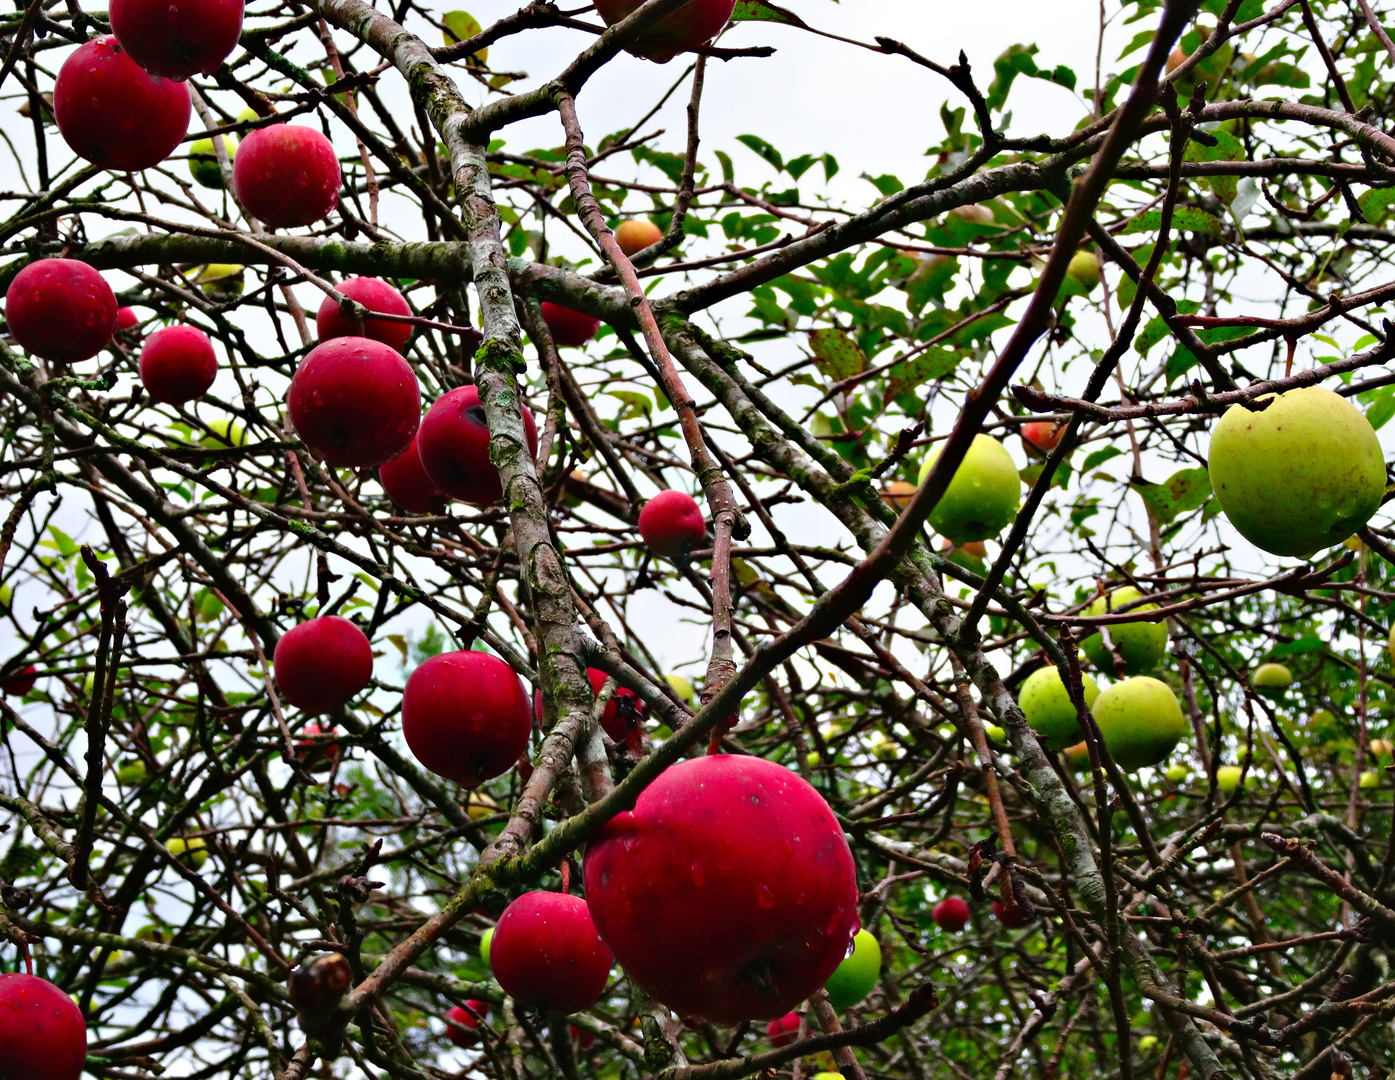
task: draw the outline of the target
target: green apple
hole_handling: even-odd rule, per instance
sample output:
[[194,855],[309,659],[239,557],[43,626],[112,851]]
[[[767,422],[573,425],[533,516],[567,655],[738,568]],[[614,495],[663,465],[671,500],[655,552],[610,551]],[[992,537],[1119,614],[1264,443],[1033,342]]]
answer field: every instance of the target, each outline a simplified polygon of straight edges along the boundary
[[[217,158],[212,137],[197,140],[189,146],[189,170],[194,181],[203,187],[213,190],[224,190],[224,182]],[[235,157],[238,144],[236,138],[230,135],[224,135],[223,140],[226,154],[230,165]]]
[[[1231,765],[1219,767],[1216,774],[1217,782],[1220,791],[1228,798],[1235,791],[1240,782],[1242,771],[1241,766]],[[1245,786],[1249,786],[1248,777]]]
[[1383,757],[1391,757],[1393,748],[1391,742],[1386,739],[1372,739],[1369,744],[1369,749],[1372,755],[1378,758]]
[[994,211],[989,206],[978,203],[973,203],[960,206],[947,211],[946,216],[971,225],[995,225]]
[[[1013,520],[1019,504],[1021,483],[1016,465],[1001,443],[987,435],[979,434],[975,438],[939,503],[928,518],[934,529],[957,545],[994,538]],[[923,485],[942,449],[938,446],[921,464],[918,483]]]
[[224,449],[246,445],[247,440],[245,428],[239,421],[225,416],[205,421],[205,425],[209,430],[209,434],[200,439],[200,445],[210,449]]
[[1359,787],[1362,789],[1372,789],[1377,788],[1380,784],[1380,777],[1377,772],[1370,770],[1366,770],[1361,773],[1359,779]]
[[[1075,707],[1057,669],[1052,665],[1033,672],[1022,684],[1019,694],[1019,704],[1029,725],[1042,736],[1047,746],[1054,750],[1062,750],[1078,740],[1081,734]],[[1082,690],[1086,708],[1092,707],[1099,694],[1098,686],[1090,675],[1082,673]]]
[[1174,784],[1179,784],[1187,780],[1190,775],[1190,770],[1185,764],[1177,763],[1172,765],[1167,769],[1165,774],[1167,779]]
[[840,1010],[848,1008],[863,1000],[879,980],[882,960],[880,945],[872,934],[865,930],[859,930],[853,940],[853,952],[836,969],[825,985],[832,1007]]
[[172,837],[167,841],[165,846],[169,852],[192,869],[199,872],[207,862],[208,855],[206,842],[201,838],[196,837],[192,838]]
[[485,930],[480,939],[479,952],[479,956],[488,967],[490,964],[490,947],[494,933],[494,928],[492,927]]
[[[1126,675],[1137,675],[1155,669],[1166,653],[1168,633],[1165,621],[1146,621],[1146,613],[1157,610],[1156,605],[1145,604],[1129,608],[1126,614],[1139,617],[1139,622],[1109,624],[1108,629],[1111,643],[1116,646],[1124,660]],[[1084,613],[1091,617],[1105,615],[1142,598],[1144,594],[1130,586],[1125,586],[1095,600]],[[1111,676],[1116,672],[1112,652],[1105,646],[1102,633],[1097,632],[1084,639],[1080,646],[1096,668]]]
[[1128,679],[1115,684],[1100,694],[1092,709],[1106,746],[1120,769],[1128,771],[1159,764],[1166,759],[1185,733],[1186,725],[1180,706],[1172,690],[1163,682],[1147,676]]
[[670,673],[665,675],[665,680],[669,686],[682,701],[691,707],[694,703],[694,689],[692,683],[686,678],[677,674]]
[[13,600],[13,591],[9,583],[0,584],[0,608],[7,612],[10,610]]
[[1285,690],[1293,681],[1293,676],[1287,667],[1278,663],[1266,663],[1259,666],[1251,677],[1251,684],[1258,693],[1273,699],[1281,698]]
[[[119,764],[116,775],[119,781],[128,786],[137,786],[145,781],[147,774],[146,766],[143,761],[137,758],[125,761]],[[207,859],[206,852],[202,858]]]
[[811,1080],[845,1080],[841,1072],[830,1071],[819,1072],[814,1074]]
[[1077,251],[1070,261],[1067,272],[1069,277],[1087,294],[1100,285],[1101,277],[1100,265],[1096,254],[1089,251]]
[[1253,413],[1241,405],[1232,406],[1217,424],[1211,435],[1209,470],[1214,493],[1231,524],[1252,544],[1275,555],[1308,558],[1320,549],[1340,543],[1366,522],[1380,505],[1385,489],[1385,467],[1380,444],[1368,419],[1346,399],[1324,388],[1306,387],[1262,399],[1269,407]]
[[1146,1053],[1156,1047],[1159,1041],[1157,1037],[1152,1035],[1144,1035],[1139,1039],[1138,1046],[1138,1050],[1142,1053]]
[[1061,757],[1065,765],[1073,772],[1081,772],[1090,769],[1090,763],[1089,750],[1086,742],[1082,741],[1064,749],[1061,753]]
[[989,723],[984,725],[985,736],[990,747],[999,750],[1005,750],[1009,746],[1005,730],[999,725]]
[[208,264],[199,269],[191,278],[206,294],[225,298],[241,295],[244,288],[244,267],[239,264]]

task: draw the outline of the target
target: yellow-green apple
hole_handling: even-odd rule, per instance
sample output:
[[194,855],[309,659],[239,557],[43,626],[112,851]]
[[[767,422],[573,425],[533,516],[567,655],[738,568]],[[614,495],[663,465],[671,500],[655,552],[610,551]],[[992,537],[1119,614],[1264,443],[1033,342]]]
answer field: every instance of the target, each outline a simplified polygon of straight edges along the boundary
[[[1001,443],[987,435],[979,434],[974,439],[938,504],[929,516],[931,526],[958,546],[970,541],[982,541],[994,537],[1013,520],[1019,504],[1021,483],[1016,465]],[[919,483],[924,484],[943,448],[936,448],[924,461],[920,469]]]
[[[1019,704],[1030,727],[1039,733],[1048,747],[1055,750],[1062,750],[1079,740],[1081,734],[1075,707],[1057,669],[1053,666],[1047,666],[1032,673],[1022,684],[1019,694]],[[1099,689],[1091,675],[1082,674],[1083,697],[1087,708],[1092,707],[1099,694]]]
[[[1126,674],[1135,675],[1154,669],[1166,653],[1168,633],[1165,621],[1146,621],[1148,612],[1156,611],[1156,605],[1143,604],[1128,608],[1125,614],[1139,618],[1137,622],[1108,624],[1110,643],[1117,648],[1124,661]],[[1143,594],[1131,586],[1125,586],[1095,600],[1085,611],[1086,617],[1102,616],[1118,610],[1142,598]],[[1084,639],[1081,646],[1089,659],[1102,672],[1113,675],[1116,668],[1111,650],[1105,646],[1102,633],[1097,632]]]
[[1186,726],[1180,706],[1172,690],[1164,682],[1144,676],[1124,680],[1111,686],[1099,695],[1092,710],[1109,752],[1121,769],[1130,771],[1158,764],[1165,760],[1183,736]]

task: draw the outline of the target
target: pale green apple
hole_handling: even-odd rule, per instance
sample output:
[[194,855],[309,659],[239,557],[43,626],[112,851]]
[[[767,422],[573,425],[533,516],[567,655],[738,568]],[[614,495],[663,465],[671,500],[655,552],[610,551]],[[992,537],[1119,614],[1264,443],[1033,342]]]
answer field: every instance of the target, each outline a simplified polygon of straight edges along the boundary
[[1380,444],[1368,419],[1346,399],[1321,387],[1305,387],[1262,399],[1269,407],[1256,413],[1238,404],[1228,409],[1211,435],[1209,470],[1214,493],[1230,522],[1250,542],[1271,554],[1306,558],[1323,548],[1342,542],[1376,513],[1385,489],[1385,467]]
[[1362,789],[1372,789],[1377,788],[1380,784],[1380,775],[1375,771],[1367,770],[1361,773],[1359,779],[1359,787]]
[[846,1009],[863,1000],[879,980],[882,960],[880,945],[872,934],[865,930],[859,930],[853,940],[853,952],[836,969],[825,985],[830,1002],[835,1009]]
[[1370,740],[1369,747],[1371,754],[1378,758],[1392,756],[1392,743],[1385,739],[1378,738]]
[[[994,538],[1013,520],[1020,502],[1021,482],[1017,467],[1001,443],[987,435],[979,434],[975,438],[939,502],[929,517],[930,526],[957,545]],[[918,482],[923,485],[942,449],[938,446],[921,465]]]
[[1388,639],[1388,650],[1393,660],[1395,660],[1395,626],[1392,626]]
[[1190,775],[1190,770],[1185,764],[1177,763],[1172,765],[1167,769],[1165,774],[1167,779],[1173,783],[1181,783],[1187,780]]
[[694,703],[694,688],[690,680],[678,674],[670,673],[664,676],[668,685],[683,702],[691,707]]
[[0,609],[7,611],[10,609],[13,601],[13,591],[9,583],[0,584]]
[[[1126,675],[1137,675],[1155,669],[1166,653],[1168,633],[1165,621],[1146,622],[1147,613],[1157,610],[1156,605],[1142,604],[1128,609],[1125,614],[1139,617],[1137,622],[1109,624],[1108,630],[1111,643],[1116,646],[1124,660]],[[1131,586],[1125,586],[1095,600],[1083,614],[1092,617],[1106,615],[1140,599],[1144,594]],[[1115,674],[1113,654],[1105,645],[1102,633],[1096,632],[1083,640],[1081,647],[1096,668],[1111,676]]]
[[167,841],[165,846],[170,853],[195,871],[201,870],[208,860],[207,843],[201,838],[196,837],[192,838],[172,837]]
[[[117,771],[117,777],[120,782],[129,786],[137,786],[146,780],[147,773],[146,767],[143,761],[137,758],[125,761],[119,764]],[[207,859],[206,851],[202,858]],[[178,854],[171,849],[173,854]]]
[[495,929],[492,927],[485,930],[480,939],[479,952],[479,956],[487,966],[490,965],[490,948]]
[[1147,1053],[1156,1047],[1159,1041],[1157,1037],[1153,1035],[1144,1035],[1139,1039],[1138,1046],[1138,1050],[1142,1053]]
[[1285,690],[1293,681],[1293,677],[1289,669],[1284,665],[1270,662],[1260,665],[1251,676],[1251,684],[1258,693],[1274,699],[1281,698]]
[[211,433],[200,439],[200,445],[210,449],[226,449],[230,446],[244,446],[247,441],[245,427],[235,419],[224,417],[218,417],[204,422]]
[[[223,190],[225,185],[216,155],[213,138],[198,139],[189,146],[189,172],[196,183],[205,188],[213,190]],[[238,144],[236,138],[230,135],[224,135],[223,139],[226,155],[230,165],[234,159]]]
[[[1242,771],[1241,766],[1227,765],[1219,768],[1216,774],[1217,784],[1220,790],[1227,798],[1233,794],[1240,782]],[[1249,786],[1248,777],[1245,786]]]
[[[1052,665],[1034,671],[1023,683],[1019,693],[1019,704],[1030,727],[1039,733],[1048,747],[1054,750],[1061,750],[1078,741],[1081,734],[1076,709],[1057,669]],[[1086,708],[1092,707],[1099,694],[1099,687],[1090,675],[1082,674],[1082,691]]]
[[990,747],[999,750],[1005,750],[1008,745],[1006,732],[1001,726],[989,723],[984,725],[985,736]]
[[214,296],[229,297],[240,295],[244,288],[244,266],[239,264],[206,264],[190,277],[206,293]]
[[1159,764],[1166,759],[1185,733],[1186,725],[1180,706],[1172,690],[1163,682],[1146,676],[1127,679],[1115,684],[1100,694],[1092,709],[1106,746],[1120,769],[1128,771]]
[[1070,277],[1087,293],[1091,292],[1100,284],[1101,278],[1100,264],[1095,253],[1088,251],[1077,251],[1070,261],[1067,272]]

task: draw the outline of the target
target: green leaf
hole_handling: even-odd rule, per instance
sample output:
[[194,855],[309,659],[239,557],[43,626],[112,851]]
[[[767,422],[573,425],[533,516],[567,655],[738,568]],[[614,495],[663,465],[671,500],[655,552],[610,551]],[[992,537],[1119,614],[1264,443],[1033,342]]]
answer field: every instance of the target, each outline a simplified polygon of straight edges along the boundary
[[1372,428],[1378,430],[1395,415],[1395,390],[1387,389],[1370,406],[1366,412],[1366,417]]
[[1091,453],[1085,459],[1081,468],[1082,473],[1088,472],[1116,457],[1121,455],[1125,452],[1120,448],[1115,446],[1109,446]]
[[[482,27],[474,17],[465,11],[458,10],[449,12],[442,16],[442,22],[445,27],[443,35],[444,44],[448,46],[467,40],[481,33]],[[484,48],[471,55],[468,60],[482,66],[487,62],[488,48]]]
[[786,24],[803,28],[807,26],[800,17],[784,8],[763,0],[739,0],[735,7],[731,16],[731,21],[767,21]]
[[[1203,232],[1218,238],[1222,237],[1224,230],[1220,221],[1206,211],[1191,207],[1179,207],[1174,212],[1172,226],[1174,231]],[[1162,226],[1162,211],[1148,211],[1135,218],[1124,231],[1124,235],[1148,232],[1157,232]]]
[[746,134],[736,136],[738,141],[756,153],[770,164],[778,171],[784,171],[784,162],[782,156],[770,143],[756,135]]
[[1169,524],[1180,515],[1200,508],[1210,496],[1212,490],[1208,470],[1204,468],[1178,470],[1163,484],[1133,483],[1133,487],[1142,497],[1160,524]]
[[1277,645],[1268,652],[1271,658],[1300,654],[1318,653],[1324,651],[1326,646],[1322,639],[1314,636],[1305,636],[1291,642]]
[[617,389],[607,391],[608,395],[618,399],[626,405],[617,419],[623,420],[630,417],[649,416],[653,408],[653,404],[650,398],[643,393],[631,390]]
[[836,381],[858,374],[866,369],[866,358],[856,342],[845,333],[835,328],[824,328],[809,333],[809,345],[817,360],[820,372],[830,379]]
[[1395,204],[1395,187],[1370,189],[1357,198],[1357,203],[1366,219],[1373,224],[1381,224],[1389,216],[1391,204]]

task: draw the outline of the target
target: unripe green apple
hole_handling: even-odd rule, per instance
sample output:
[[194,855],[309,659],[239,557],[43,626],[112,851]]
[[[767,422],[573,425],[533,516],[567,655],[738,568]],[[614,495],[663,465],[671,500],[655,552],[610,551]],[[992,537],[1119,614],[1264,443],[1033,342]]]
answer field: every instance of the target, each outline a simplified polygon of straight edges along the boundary
[[1167,779],[1171,782],[1176,783],[1181,783],[1187,780],[1190,775],[1190,770],[1185,764],[1177,763],[1172,765],[1167,769],[1165,774]]
[[1136,677],[1116,683],[1100,694],[1092,709],[1106,746],[1120,769],[1128,771],[1158,764],[1168,756],[1183,736],[1186,726],[1180,706],[1173,692],[1165,683],[1151,677]]
[[[944,494],[929,518],[931,526],[957,546],[994,537],[1013,520],[1019,504],[1021,483],[1016,465],[1001,443],[987,435],[979,434],[975,438]],[[918,482],[923,485],[942,449],[938,447],[922,462]]]
[[[147,774],[146,766],[143,761],[137,758],[128,760],[118,765],[117,777],[120,782],[129,786],[137,786],[145,781]],[[207,859],[206,851],[202,858]]]
[[192,869],[199,872],[207,862],[208,855],[206,842],[201,838],[196,837],[192,838],[173,837],[166,841],[166,847],[169,852]]
[[830,1003],[836,1009],[846,1009],[863,1000],[879,980],[882,959],[880,946],[875,937],[866,930],[859,930],[853,940],[853,954],[843,960],[825,985]]
[[1324,388],[1306,387],[1262,399],[1270,404],[1261,412],[1251,412],[1240,404],[1231,407],[1212,431],[1209,470],[1214,493],[1230,522],[1250,542],[1271,554],[1306,558],[1325,547],[1339,543],[1368,521],[1379,506],[1385,489],[1385,467],[1380,444],[1367,418],[1346,399]]
[[[1395,660],[1395,626],[1392,626],[1388,639],[1388,650],[1393,660]],[[8,603],[6,605],[8,608]]]
[[240,295],[244,288],[244,267],[239,264],[206,264],[192,278],[207,295],[229,297]]
[[0,584],[0,608],[7,612],[11,608],[13,597],[13,591],[9,583]]
[[1370,770],[1366,770],[1361,773],[1359,779],[1359,787],[1362,789],[1372,789],[1377,788],[1380,784],[1380,777],[1378,773]]
[[682,701],[691,707],[694,703],[694,689],[692,683],[686,678],[677,674],[670,673],[665,676],[665,680],[669,686]]
[[[1219,767],[1216,775],[1218,788],[1227,798],[1233,794],[1240,782],[1242,771],[1241,766],[1231,765]],[[1247,778],[1246,787],[1250,786]]]
[[245,429],[241,423],[234,419],[226,417],[218,417],[205,422],[210,434],[200,439],[200,445],[210,449],[226,449],[230,446],[244,446],[247,441]]
[[[189,146],[189,170],[194,181],[203,187],[213,190],[223,190],[225,185],[216,155],[213,138],[198,139]],[[226,155],[230,165],[234,158],[238,144],[236,138],[225,134],[223,138]]]
[[1287,667],[1278,663],[1266,663],[1259,666],[1251,677],[1251,684],[1257,692],[1273,699],[1281,698],[1285,690],[1293,681],[1293,676]]
[[[1061,750],[1078,741],[1081,734],[1076,709],[1057,669],[1053,666],[1047,666],[1032,673],[1023,683],[1019,693],[1019,704],[1030,727],[1039,733],[1048,747],[1054,750]],[[1083,673],[1081,678],[1084,702],[1087,708],[1092,707],[1099,694],[1099,688],[1090,675]]]
[[490,927],[481,935],[479,949],[479,956],[488,967],[490,964],[490,947],[494,933],[494,928]]
[[1101,283],[1101,272],[1098,258],[1095,253],[1087,251],[1077,251],[1070,261],[1067,272],[1070,277],[1087,293],[1091,292]]
[[1145,1035],[1140,1038],[1138,1044],[1138,1048],[1141,1053],[1146,1053],[1156,1047],[1159,1041],[1157,1037],[1152,1035]]
[[1005,750],[1008,746],[1006,731],[1000,726],[992,723],[984,725],[985,736],[990,747],[999,750]]
[[[1108,629],[1111,643],[1116,646],[1125,663],[1125,674],[1136,675],[1155,669],[1166,653],[1168,633],[1165,621],[1145,622],[1147,612],[1157,611],[1156,604],[1143,604],[1128,609],[1126,614],[1139,617],[1139,622],[1109,624]],[[1106,615],[1142,598],[1143,594],[1131,586],[1125,586],[1095,600],[1084,612],[1089,617]],[[1113,675],[1116,670],[1112,653],[1105,645],[1102,633],[1097,632],[1084,639],[1080,646],[1093,665],[1106,674]]]

